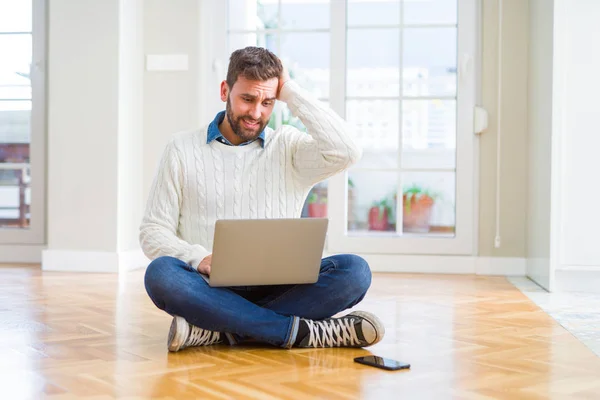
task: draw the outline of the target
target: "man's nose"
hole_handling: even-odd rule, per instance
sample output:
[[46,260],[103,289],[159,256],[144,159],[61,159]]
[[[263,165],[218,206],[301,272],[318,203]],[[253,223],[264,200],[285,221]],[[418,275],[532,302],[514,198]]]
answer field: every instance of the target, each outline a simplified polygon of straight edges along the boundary
[[256,120],[260,119],[261,114],[260,105],[254,105],[250,110],[250,116],[254,119]]

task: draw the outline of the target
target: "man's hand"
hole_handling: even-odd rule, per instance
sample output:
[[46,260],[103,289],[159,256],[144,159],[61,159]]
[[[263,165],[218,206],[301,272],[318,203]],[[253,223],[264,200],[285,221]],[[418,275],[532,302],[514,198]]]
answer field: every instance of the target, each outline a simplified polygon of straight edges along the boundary
[[280,99],[281,90],[284,84],[291,79],[288,71],[286,67],[283,67],[282,73],[281,74],[279,78],[279,83],[277,93],[277,99]]
[[211,254],[207,256],[200,262],[200,263],[197,268],[198,272],[199,272],[208,276],[210,275],[211,266],[212,260],[212,254]]

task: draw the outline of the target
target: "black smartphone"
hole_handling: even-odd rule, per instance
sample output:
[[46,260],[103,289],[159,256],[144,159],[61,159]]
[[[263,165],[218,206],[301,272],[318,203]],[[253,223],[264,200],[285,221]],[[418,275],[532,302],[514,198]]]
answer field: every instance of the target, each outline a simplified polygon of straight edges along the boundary
[[396,370],[409,369],[411,365],[409,364],[394,360],[377,356],[365,356],[355,358],[354,361],[358,363],[388,370]]

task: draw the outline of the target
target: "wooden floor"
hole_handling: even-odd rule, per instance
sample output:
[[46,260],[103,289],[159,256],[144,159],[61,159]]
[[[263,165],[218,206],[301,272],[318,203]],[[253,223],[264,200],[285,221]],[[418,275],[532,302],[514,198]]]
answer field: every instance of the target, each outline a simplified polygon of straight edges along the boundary
[[[165,347],[170,318],[154,307],[143,290],[143,272],[136,271],[121,279],[114,275],[58,273],[42,273],[35,267],[0,267],[0,399],[33,398],[149,398],[338,399],[600,399],[600,359],[501,277],[409,275],[375,275],[371,291],[359,308],[376,312],[386,324],[387,333],[383,342],[369,349],[283,350],[263,346],[245,347],[214,346],[170,354]],[[409,371],[389,372],[353,363],[354,356],[373,354],[409,362],[413,367]]]

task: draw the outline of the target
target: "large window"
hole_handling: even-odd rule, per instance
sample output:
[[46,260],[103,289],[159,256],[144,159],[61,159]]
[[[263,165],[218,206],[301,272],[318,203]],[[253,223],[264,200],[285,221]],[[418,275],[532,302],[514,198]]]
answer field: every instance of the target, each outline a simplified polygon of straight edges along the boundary
[[[476,37],[476,0],[228,0],[226,29],[227,54],[248,45],[264,46],[278,54],[295,80],[356,126],[355,138],[364,150],[363,159],[347,173],[315,186],[306,201],[303,216],[328,216],[331,220],[329,242],[333,251],[448,253],[468,253],[472,250],[473,192],[472,112],[474,105],[475,72],[473,66]],[[303,130],[301,122],[292,116],[284,104],[278,103],[270,125],[292,124]]]
[[[44,137],[43,125],[44,103],[43,99],[44,1],[22,0],[18,1],[0,0],[0,207],[0,243],[43,243],[43,143]],[[39,183],[35,185],[35,179],[40,179]]]
[[403,1],[348,1],[346,8],[346,117],[357,129],[357,139],[365,151],[361,163],[350,172],[348,230],[355,235],[375,232],[401,233],[455,234],[455,190],[454,161],[456,144],[457,44],[457,0]]

